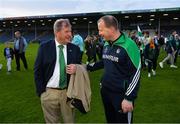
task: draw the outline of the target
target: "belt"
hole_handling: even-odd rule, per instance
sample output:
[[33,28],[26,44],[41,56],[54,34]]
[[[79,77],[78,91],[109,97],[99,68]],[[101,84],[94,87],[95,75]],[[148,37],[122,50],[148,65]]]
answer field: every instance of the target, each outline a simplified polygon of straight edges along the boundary
[[58,90],[62,90],[67,89],[67,87],[63,88],[56,88],[48,87],[45,89],[51,89]]

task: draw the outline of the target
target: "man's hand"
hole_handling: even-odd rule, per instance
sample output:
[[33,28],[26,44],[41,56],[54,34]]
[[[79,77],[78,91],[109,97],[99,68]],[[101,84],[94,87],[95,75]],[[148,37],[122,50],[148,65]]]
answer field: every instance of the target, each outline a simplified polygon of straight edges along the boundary
[[133,106],[132,102],[128,101],[129,100],[124,99],[121,104],[123,112],[124,113],[130,112],[133,111]]
[[68,64],[66,70],[67,74],[75,74],[76,70],[76,65],[74,64],[70,64],[69,66]]

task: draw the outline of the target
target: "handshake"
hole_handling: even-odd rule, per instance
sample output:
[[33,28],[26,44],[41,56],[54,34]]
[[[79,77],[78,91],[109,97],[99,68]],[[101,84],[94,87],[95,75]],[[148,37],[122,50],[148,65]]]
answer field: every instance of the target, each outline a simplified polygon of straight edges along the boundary
[[[70,64],[66,66],[66,73],[72,75],[70,74],[75,74],[76,70],[77,69],[76,64]],[[85,65],[87,64],[81,64],[86,70],[88,65],[90,67],[91,67],[96,63],[93,63],[89,64]]]

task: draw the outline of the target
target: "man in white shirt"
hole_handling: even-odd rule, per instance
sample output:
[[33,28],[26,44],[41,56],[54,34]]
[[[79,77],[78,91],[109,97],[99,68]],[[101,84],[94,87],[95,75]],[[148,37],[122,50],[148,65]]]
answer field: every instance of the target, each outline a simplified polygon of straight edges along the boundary
[[73,109],[68,106],[67,103],[67,96],[66,94],[69,82],[70,76],[70,75],[75,73],[76,69],[76,65],[74,64],[80,64],[81,60],[80,59],[80,50],[78,46],[73,45],[70,41],[72,37],[71,30],[71,25],[68,19],[58,19],[54,24],[54,30],[55,40],[51,41],[48,42],[40,45],[39,49],[34,68],[34,73],[37,93],[41,100],[41,103],[46,123],[58,123],[62,121],[61,119],[60,121],[60,115],[62,116],[63,120],[63,122],[68,123],[74,123],[74,113]]

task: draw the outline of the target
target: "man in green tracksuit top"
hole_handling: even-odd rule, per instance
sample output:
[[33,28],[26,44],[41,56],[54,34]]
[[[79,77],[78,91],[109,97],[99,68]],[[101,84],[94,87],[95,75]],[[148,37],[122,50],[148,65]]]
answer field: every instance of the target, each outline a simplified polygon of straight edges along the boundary
[[132,113],[134,106],[134,101],[137,96],[137,94],[139,87],[140,73],[141,63],[140,56],[140,52],[135,42],[130,39],[121,32],[119,30],[118,22],[116,18],[112,16],[109,15],[101,17],[98,21],[98,25],[99,35],[103,37],[106,41],[104,45],[102,59],[102,61],[96,62],[97,63],[87,65],[87,70],[94,71],[99,69],[104,68],[104,73],[102,77],[101,84],[102,84],[101,93],[103,103],[105,111],[106,119],[108,123],[131,123],[132,121]]

